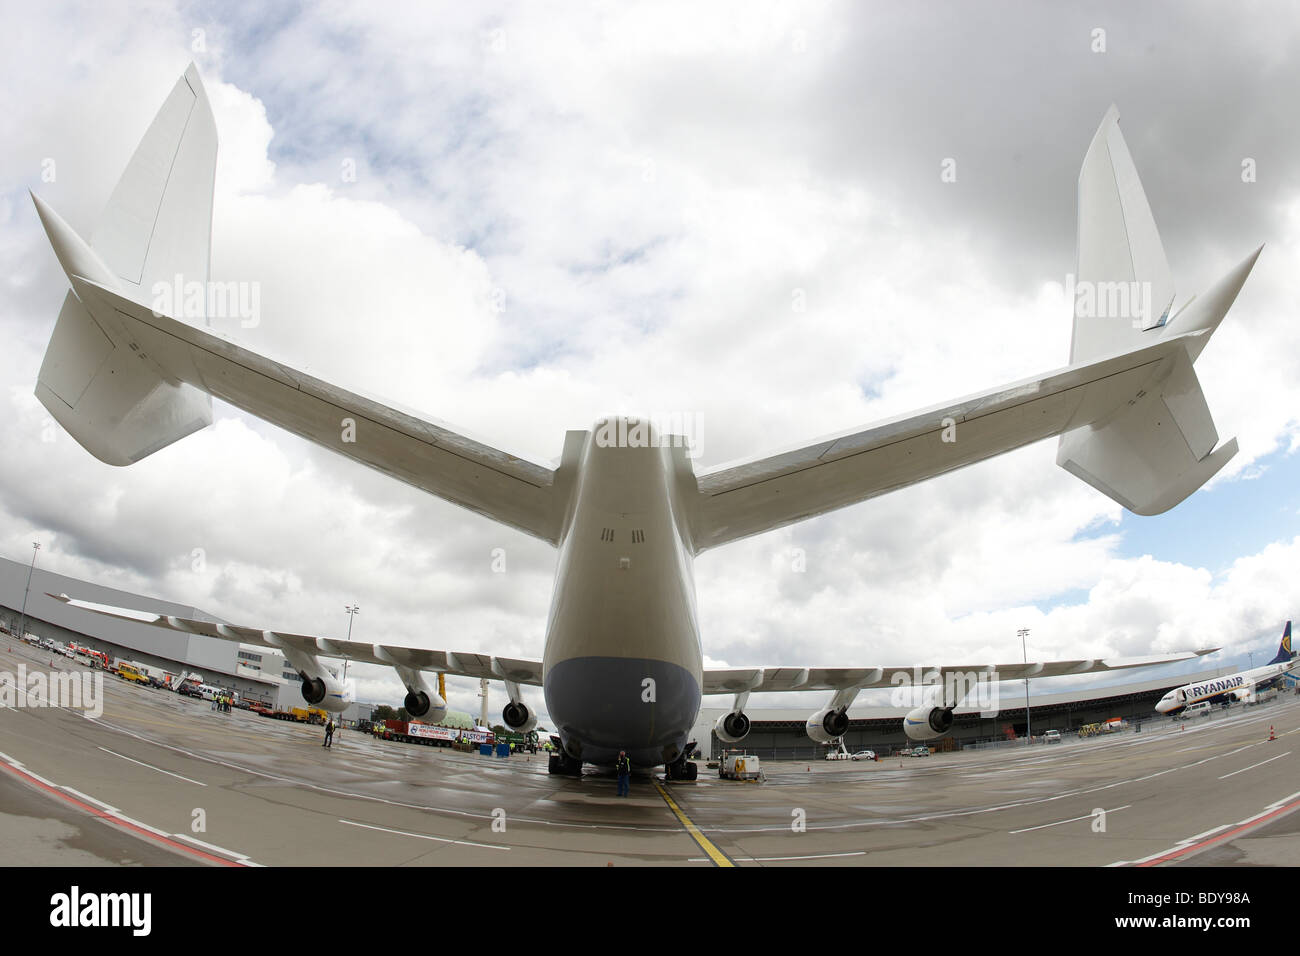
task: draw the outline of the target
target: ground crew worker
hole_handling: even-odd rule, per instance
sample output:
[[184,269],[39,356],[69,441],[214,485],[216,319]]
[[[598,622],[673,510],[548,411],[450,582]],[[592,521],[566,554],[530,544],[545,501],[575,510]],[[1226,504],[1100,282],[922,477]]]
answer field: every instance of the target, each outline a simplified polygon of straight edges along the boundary
[[335,727],[332,717],[327,720],[325,727],[325,738],[322,746],[328,748],[332,748],[332,738],[334,733]]
[[630,760],[624,751],[620,751],[616,763],[616,771],[618,778],[618,796],[628,796],[630,792]]

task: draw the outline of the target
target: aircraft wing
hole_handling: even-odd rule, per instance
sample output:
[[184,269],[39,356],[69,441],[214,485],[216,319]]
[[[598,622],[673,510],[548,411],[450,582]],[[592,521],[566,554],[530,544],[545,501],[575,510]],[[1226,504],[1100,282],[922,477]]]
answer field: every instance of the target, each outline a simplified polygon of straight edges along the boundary
[[553,470],[479,442],[447,427],[386,406],[249,351],[217,335],[155,312],[97,283],[73,275],[72,282],[80,302],[95,316],[111,315],[142,361],[155,367],[158,380],[179,381],[307,439],[421,489],[554,544],[558,539],[562,507],[556,503]]
[[702,693],[706,695],[752,692],[837,691],[897,686],[912,686],[945,681],[949,675],[979,675],[978,680],[1003,681],[1075,675],[1180,662],[1213,653],[1217,648],[1175,654],[1105,659],[1086,659],[1037,663],[985,664],[962,666],[863,667],[859,668],[827,667],[765,667],[704,669]]
[[542,662],[482,654],[367,643],[288,633],[214,622],[179,618],[131,609],[108,607],[74,599],[65,594],[50,596],[72,606],[103,615],[142,623],[188,635],[197,635],[282,650],[287,647],[305,654],[321,656],[475,678],[512,681],[519,684],[542,686]]
[[[1076,428],[1087,430],[1112,417],[1119,417],[1149,390],[1157,393],[1184,362],[1193,334],[1160,340],[1152,345],[1008,385],[762,458],[700,473],[694,530],[697,552],[835,510]],[[1230,458],[1236,444],[1230,442],[1211,456],[1218,466]],[[1188,468],[1202,464],[1188,452]]]

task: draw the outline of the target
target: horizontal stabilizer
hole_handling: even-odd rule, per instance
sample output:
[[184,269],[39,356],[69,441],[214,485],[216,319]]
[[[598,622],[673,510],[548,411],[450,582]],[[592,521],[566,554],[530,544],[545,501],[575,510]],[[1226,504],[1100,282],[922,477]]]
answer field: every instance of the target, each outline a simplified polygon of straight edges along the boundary
[[191,386],[164,378],[140,349],[116,344],[71,291],[66,296],[38,377],[36,395],[53,418],[83,447],[101,461],[114,465],[128,465],[212,423],[211,397]]
[[1218,435],[1187,350],[1180,348],[1172,355],[1170,371],[1109,417],[1068,431],[1060,439],[1056,463],[1134,513],[1142,515],[1160,514],[1175,506],[1210,479],[1237,453],[1235,438],[1215,450]]

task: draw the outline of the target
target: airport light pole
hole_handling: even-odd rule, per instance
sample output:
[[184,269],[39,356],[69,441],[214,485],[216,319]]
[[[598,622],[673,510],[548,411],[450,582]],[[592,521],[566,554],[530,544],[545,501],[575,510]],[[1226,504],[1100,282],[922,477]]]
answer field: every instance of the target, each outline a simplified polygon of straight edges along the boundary
[[25,608],[36,558],[41,546],[38,542],[33,542],[33,555],[29,569],[29,573],[25,589],[18,634],[18,640],[23,641],[25,637]]
[[[347,639],[350,643],[352,626],[354,617],[360,610],[359,606],[353,605],[345,606],[345,611],[349,616],[349,622]],[[343,675],[343,678],[346,682],[347,676],[348,657],[345,654],[344,659],[345,663]]]
[[[1026,675],[1025,682],[1026,703],[1027,745],[1032,745],[1032,732],[1030,712],[1029,691],[1029,679]],[[1027,652],[1025,640],[1030,632],[1029,628],[1023,628],[1018,630],[1018,635],[1022,640],[1022,654],[1024,662],[1027,666]]]

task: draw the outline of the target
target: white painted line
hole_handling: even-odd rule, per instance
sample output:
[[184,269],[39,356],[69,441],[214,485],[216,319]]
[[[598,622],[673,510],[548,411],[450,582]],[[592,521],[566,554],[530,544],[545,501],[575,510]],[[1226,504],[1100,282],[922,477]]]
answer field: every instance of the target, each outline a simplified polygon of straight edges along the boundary
[[846,852],[796,856],[762,857],[751,857],[752,861],[759,862],[786,861],[800,860],[823,859],[841,857],[848,857],[865,855],[866,851],[855,851],[851,852]]
[[109,805],[95,798],[81,792],[69,786],[63,785],[52,785],[76,796],[81,800],[99,807],[108,813],[114,815],[119,815],[120,811],[116,808]]
[[340,819],[339,822],[347,825],[432,841],[497,850],[511,850],[509,846],[490,845],[455,839],[445,838],[376,826]]
[[198,839],[184,833],[173,833],[172,837],[183,840],[203,848],[226,856],[245,865],[258,866],[259,864],[254,863],[245,855],[237,851],[230,850]]
[[[1052,827],[1069,823],[1093,818],[1096,814],[1090,813],[1081,816],[1032,827],[1009,831],[1009,834],[1018,834]],[[1129,809],[1132,805],[1126,805],[1112,809],[1104,809],[1103,812],[1107,814],[1114,813],[1124,809]]]
[[203,787],[207,787],[207,784],[154,766],[118,753],[112,751],[101,746],[97,748],[104,752],[119,758],[139,765],[147,768]]
[[1280,759],[1291,754],[1289,751],[1282,754],[1277,755],[1260,762],[1230,773],[1220,776],[1218,779],[1222,780],[1246,771],[1262,766],[1275,760]]
[[154,834],[160,837],[166,838],[170,835],[166,831],[159,829],[119,813],[113,815],[119,819],[134,826]]

